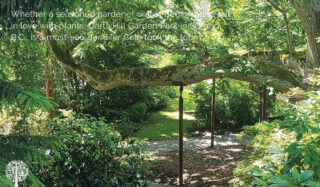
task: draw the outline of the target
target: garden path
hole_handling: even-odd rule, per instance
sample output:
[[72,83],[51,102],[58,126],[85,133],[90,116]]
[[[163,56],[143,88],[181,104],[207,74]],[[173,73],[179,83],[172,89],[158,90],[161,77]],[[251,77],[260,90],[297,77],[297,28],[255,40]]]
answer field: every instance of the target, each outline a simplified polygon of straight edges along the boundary
[[[145,144],[146,144],[143,150],[147,153],[150,152],[169,151],[173,151],[178,150],[179,146],[179,144],[178,139],[173,139],[169,140],[164,140],[146,141]],[[190,138],[184,138],[184,149],[199,149],[208,148],[211,144],[210,134],[208,133],[207,133],[202,136]],[[217,147],[228,146],[241,145],[245,145],[245,142],[251,138],[245,136],[244,140],[238,140],[238,138],[240,134],[230,134],[228,135],[215,135],[215,139],[214,144]]]

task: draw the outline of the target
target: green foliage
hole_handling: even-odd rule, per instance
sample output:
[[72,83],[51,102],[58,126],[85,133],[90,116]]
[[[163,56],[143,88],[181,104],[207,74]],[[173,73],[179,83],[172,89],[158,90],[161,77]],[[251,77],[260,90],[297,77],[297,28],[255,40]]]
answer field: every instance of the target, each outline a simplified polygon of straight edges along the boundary
[[23,87],[11,82],[0,80],[0,107],[5,107],[9,109],[10,109],[10,106],[15,106],[14,109],[20,108],[19,112],[28,113],[33,112],[36,108],[44,110],[52,109],[55,105],[50,99],[43,96],[39,90],[35,89],[30,89]]
[[[0,173],[0,177],[1,187],[4,184],[8,184],[5,186],[13,186],[12,182],[8,180],[5,174],[5,169],[7,164],[11,161],[16,160],[20,160],[24,161],[27,165],[29,170],[29,174],[27,178],[23,183],[19,184],[19,186],[32,186],[30,185],[39,186],[45,186],[41,179],[49,174],[48,170],[52,170],[52,164],[54,159],[57,155],[55,151],[60,149],[64,147],[64,145],[58,141],[58,139],[54,137],[37,136],[27,135],[9,135],[5,136],[1,135],[0,138]],[[46,150],[54,150],[51,157],[45,154]]]
[[[224,1],[212,1],[211,12],[214,15],[212,19],[208,21],[208,26],[211,27],[215,26],[222,34],[231,48],[238,50],[239,45],[248,52],[255,51],[289,51],[285,25],[282,14],[274,9],[267,1],[259,0],[245,2],[241,1],[226,0]],[[305,35],[299,20],[293,9],[290,5],[290,1],[271,1],[276,5],[286,11],[290,31],[293,41],[293,46],[301,48],[305,43]]]
[[[179,100],[178,93],[179,87],[174,87],[176,88],[171,88],[168,94],[171,98],[168,102],[168,106],[160,111],[150,114],[147,120],[139,124],[135,125],[128,125],[129,129],[131,128],[140,130],[130,136],[146,140],[176,139],[179,135],[178,130],[179,116]],[[191,95],[191,86],[185,87],[183,92],[184,106],[184,126],[183,124],[184,132],[184,137],[191,137],[191,134],[186,130],[191,127],[192,123],[195,121],[193,115],[190,114],[191,113],[193,114],[193,111],[196,107],[193,99]],[[158,94],[166,94],[162,92]]]
[[[215,93],[216,93],[215,110],[216,122],[216,130],[219,132],[231,131],[236,131],[240,130],[242,126],[247,125],[253,125],[257,121],[258,105],[258,95],[249,90],[249,85],[244,83],[228,80],[220,79],[218,81]],[[194,93],[195,103],[197,104],[195,113],[198,120],[189,130],[193,131],[198,130],[210,130],[211,124],[211,103],[212,85],[205,83],[201,83],[193,88]]]
[[295,168],[294,168],[289,172],[285,175],[281,174],[276,176],[269,177],[271,175],[276,173],[270,169],[269,170],[270,174],[256,167],[251,169],[251,172],[256,176],[255,181],[251,184],[259,186],[287,186],[291,187],[310,186],[316,186],[320,185],[320,183],[313,182],[314,180],[314,172],[311,170],[306,170],[302,173],[298,173],[300,172]]
[[126,112],[130,120],[136,122],[140,122],[144,119],[145,119],[147,111],[147,106],[146,104],[141,102],[142,103],[137,103],[129,107]]
[[281,146],[288,145],[291,140],[293,139],[293,135],[286,134],[280,129],[279,120],[276,120],[270,123],[265,122],[259,123],[253,126],[247,126],[243,127],[244,131],[243,132],[243,136],[250,136],[254,138],[250,141],[248,146],[252,147],[252,151],[250,155],[247,155],[241,163],[237,167],[234,171],[234,175],[235,174],[241,175],[241,177],[236,178],[229,182],[233,186],[250,186],[255,176],[249,171],[256,166],[260,167],[268,165],[270,162],[271,152],[266,150],[273,150],[273,152],[277,152],[280,148],[278,147]]
[[47,127],[48,136],[32,135],[18,135],[12,134],[5,136],[0,136],[0,181],[4,184],[13,185],[5,175],[5,167],[11,160],[21,160],[25,162],[29,169],[30,173],[25,181],[20,186],[72,186],[76,185],[95,186],[126,186],[136,184],[140,184],[144,179],[146,174],[149,174],[148,169],[142,162],[146,156],[141,153],[141,143],[133,139],[121,140],[121,136],[102,119],[97,119],[93,117],[82,115],[76,115],[69,111],[62,111],[63,116],[53,119]]
[[146,99],[147,110],[149,113],[158,111],[167,107],[170,100],[171,100],[177,96],[177,90],[172,87],[157,87],[149,89],[148,88],[147,93],[148,93]]
[[[0,133],[3,134],[15,133],[24,134],[35,134],[32,132],[39,131],[43,128],[43,124],[44,120],[37,118],[40,116],[46,115],[45,111],[52,109],[58,105],[51,100],[51,99],[44,96],[42,94],[38,89],[34,88],[27,88],[13,82],[0,80],[0,128],[1,126]],[[38,117],[34,116],[38,115]]]
[[122,119],[115,121],[115,124],[114,122],[113,126],[121,135],[122,139],[127,139],[125,138],[131,137],[137,132],[143,128],[143,124],[140,122],[141,123],[136,123],[127,119],[125,115]]
[[249,135],[255,135],[252,144],[254,150],[253,155],[246,158],[238,167],[234,173],[243,174],[243,177],[231,181],[232,184],[244,184],[249,185],[252,180],[252,184],[260,186],[267,186],[271,185],[276,186],[319,186],[320,174],[320,153],[319,149],[320,145],[319,127],[320,121],[319,109],[320,103],[320,92],[310,92],[303,94],[309,98],[295,104],[287,103],[286,99],[280,103],[276,115],[283,117],[283,120],[277,120],[271,123],[265,123],[259,124],[253,127],[245,127],[245,133]]
[[[59,89],[57,101],[62,108],[65,108],[79,112],[89,114],[95,117],[105,117],[109,123],[114,123],[116,129],[120,132],[123,137],[129,136],[141,128],[141,121],[146,119],[150,113],[160,110],[166,107],[170,95],[176,94],[176,91],[169,88],[152,87],[150,88],[136,88],[128,87],[118,88],[108,91],[97,91],[88,86],[77,91],[68,85],[69,89],[69,92]],[[128,124],[128,128],[124,127]]]
[[34,41],[25,42],[23,41],[19,41],[11,42],[9,35],[0,36],[0,46],[2,46],[0,53],[0,108],[5,107],[10,114],[19,113],[23,113],[27,115],[29,113],[35,112],[36,109],[47,110],[57,106],[51,99],[44,96],[41,90],[44,84],[43,71],[43,65],[46,59],[43,55],[44,50],[43,46]]
[[141,143],[133,139],[129,139],[125,141],[121,141],[121,136],[101,119],[97,120],[96,118],[88,116],[76,115],[70,112],[66,118],[55,118],[51,125],[52,131],[52,135],[60,137],[60,141],[65,145],[65,149],[59,150],[61,157],[53,165],[56,169],[58,180],[53,180],[47,184],[50,185],[57,185],[61,184],[66,185],[103,186],[121,186],[134,184],[138,184],[140,179],[142,181],[147,173],[147,167],[142,162],[145,157],[140,150]]
[[[55,29],[54,34],[86,36],[80,42],[66,41],[65,46],[76,60],[99,69],[112,69],[124,67],[160,67],[164,64],[158,60],[168,56],[173,57],[164,65],[208,62],[213,57],[220,57],[224,54],[249,52],[248,57],[252,50],[263,51],[288,50],[287,38],[282,16],[265,1],[260,0],[250,1],[218,0],[212,1],[211,11],[213,18],[200,23],[190,14],[194,9],[192,4],[187,0],[174,0],[171,5],[166,5],[163,0],[148,0],[131,1],[127,0],[109,1],[93,0],[89,1],[77,0],[73,1],[57,0],[7,0],[0,2],[0,107],[5,106],[10,113],[18,113],[9,117],[2,115],[0,125],[5,128],[10,121],[15,128],[15,132],[23,131],[24,135],[11,135],[0,138],[0,168],[4,168],[5,164],[12,159],[20,159],[26,161],[32,172],[24,186],[59,185],[76,185],[93,183],[98,186],[128,186],[144,176],[145,168],[141,164],[143,157],[137,143],[129,140],[122,142],[120,136],[102,120],[87,116],[71,116],[54,119],[49,132],[57,137],[32,136],[27,134],[34,134],[35,127],[46,128],[44,119],[35,120],[35,114],[44,118],[45,114],[34,109],[50,109],[55,105],[39,92],[44,86],[43,63],[52,58],[54,64],[56,100],[60,107],[90,114],[96,117],[104,116],[109,121],[120,125],[117,129],[127,136],[140,129],[139,124],[148,114],[165,107],[170,94],[176,94],[163,88],[118,88],[108,92],[94,90],[87,82],[77,75],[59,66],[51,56],[46,42],[41,40],[12,40],[10,34],[23,34],[27,37],[35,36],[39,38],[40,29],[8,29],[14,23],[38,24],[51,22],[55,24],[83,24],[85,29]],[[257,184],[266,185],[302,185],[320,179],[318,123],[319,125],[318,99],[311,99],[307,106],[285,106],[284,110],[277,112],[281,116],[287,116],[282,122],[262,123],[252,128],[247,127],[245,131],[255,135],[254,154],[242,168],[241,172],[249,172],[248,165],[253,166],[258,159],[263,160],[262,165],[251,173],[243,175],[248,185],[253,179],[253,173],[259,173],[255,176]],[[217,130],[226,128],[239,129],[244,125],[253,124],[257,119],[257,96],[248,91],[248,85],[231,83],[230,91],[223,88],[228,81],[218,86],[217,93]],[[44,18],[10,18],[9,13],[18,9],[24,11],[47,12],[90,12],[94,14],[106,12],[157,12],[161,16],[156,18],[146,17],[99,18],[89,19],[81,17],[77,18],[62,18],[45,16]],[[207,85],[203,84],[195,88],[195,96],[198,107],[196,112],[199,122],[195,124],[195,128],[207,129],[210,122],[210,92]],[[92,40],[87,36],[106,36],[111,34],[122,37],[127,34],[147,35],[162,34],[175,37],[186,36],[196,38],[184,41],[173,39],[168,41]],[[88,23],[96,25],[101,24],[109,25],[122,23],[157,24],[162,23],[190,25],[176,29],[91,29]],[[273,2],[287,10],[290,30],[294,46],[300,47],[305,44],[305,34],[295,13],[288,5],[288,1]],[[256,64],[249,61],[240,61],[235,66],[225,63],[225,69],[217,70],[217,73],[232,72],[241,72],[245,75],[255,72]],[[165,121],[170,127],[164,133],[157,131],[157,136],[176,137],[177,119],[168,115]],[[12,185],[0,170],[0,182],[6,185]],[[163,16],[164,12],[187,13],[180,17],[174,16]],[[1,129],[1,133],[9,134],[11,129],[7,130]],[[146,133],[154,132],[153,125]],[[165,116],[158,115],[156,121]],[[44,154],[49,149],[49,155]]]
[[14,134],[35,135],[46,135],[48,132],[47,125],[48,112],[37,110],[35,112],[26,114],[20,113],[21,112],[11,113],[7,112],[7,110],[2,110],[0,113],[0,134],[5,135]]
[[[53,71],[55,76],[54,86],[55,94],[55,100],[62,109],[71,109],[77,112],[86,113],[96,117],[104,117],[113,123],[118,120],[127,119],[135,121],[140,121],[145,118],[147,113],[154,112],[166,107],[168,98],[166,88],[133,88],[125,87],[114,89],[110,91],[96,91],[82,78],[64,67],[60,66],[50,54],[50,50],[44,40],[12,40],[10,34],[23,34],[28,37],[34,35],[37,39],[41,30],[38,28],[21,30],[8,28],[14,23],[33,24],[46,24],[50,22],[58,25],[63,23],[70,24],[82,24],[85,28],[80,30],[74,29],[56,29],[54,34],[61,35],[105,36],[110,35],[120,36],[121,40],[91,40],[88,36],[80,41],[66,41],[66,46],[77,60],[100,69],[113,69],[123,67],[158,67],[160,63],[158,59],[169,54],[165,46],[157,41],[139,41],[121,39],[126,35],[153,35],[158,34],[180,36],[180,34],[191,35],[196,33],[183,32],[188,28],[183,29],[117,29],[113,31],[106,29],[93,29],[89,26],[104,24],[110,25],[122,23],[153,24],[165,23],[172,24],[176,23],[183,24],[192,22],[191,16],[182,16],[178,19],[176,16],[164,15],[166,10],[177,13],[185,13],[192,9],[190,3],[186,1],[176,1],[169,7],[161,0],[127,2],[127,0],[102,2],[97,0],[89,1],[78,0],[70,2],[58,0],[53,3],[48,0],[26,0],[1,2],[0,37],[0,49],[1,66],[4,66],[6,76],[26,87],[35,85],[39,90],[44,88],[43,64],[50,59],[54,65]],[[99,17],[89,20],[87,18],[51,17],[23,19],[9,16],[11,11],[19,10],[25,12],[31,11],[48,13],[67,12],[89,12],[96,15],[100,13],[113,12],[121,12],[144,13],[148,11],[159,13],[159,17],[152,18],[148,16],[143,16],[139,18],[132,16],[120,18],[116,17]],[[136,117],[134,106],[138,103],[145,103],[148,108]],[[4,73],[0,67],[0,75]],[[170,41],[170,45],[177,41]]]

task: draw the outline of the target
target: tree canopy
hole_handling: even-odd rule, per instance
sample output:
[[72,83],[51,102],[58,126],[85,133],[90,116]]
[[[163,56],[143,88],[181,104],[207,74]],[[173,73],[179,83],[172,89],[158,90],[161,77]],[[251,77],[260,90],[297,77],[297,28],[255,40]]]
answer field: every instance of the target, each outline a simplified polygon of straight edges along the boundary
[[[26,50],[33,48],[43,49],[31,54],[44,59],[50,47],[53,56],[62,64],[86,79],[95,89],[106,90],[119,86],[152,86],[185,85],[222,75],[228,77],[253,83],[266,83],[282,91],[286,91],[290,87],[307,87],[300,77],[304,76],[301,67],[317,67],[318,44],[316,40],[318,36],[317,21],[318,11],[317,6],[311,6],[317,1],[262,1],[258,0],[246,2],[229,0],[225,1],[163,1],[159,0],[151,1],[138,0],[133,2],[123,0],[115,2],[85,1],[78,0],[74,2],[58,1],[54,3],[50,1],[14,1],[2,2],[1,14],[5,15],[1,20],[1,35],[3,43],[9,43],[8,47],[2,47],[2,54],[8,57],[9,51],[13,51],[17,54],[21,51],[20,47],[26,46]],[[307,50],[306,63],[300,51]],[[306,20],[306,12],[312,14],[311,18]],[[18,50],[16,44],[21,45]],[[308,43],[305,48],[306,38]],[[250,71],[251,67],[256,71]],[[10,46],[13,41],[15,45]]]

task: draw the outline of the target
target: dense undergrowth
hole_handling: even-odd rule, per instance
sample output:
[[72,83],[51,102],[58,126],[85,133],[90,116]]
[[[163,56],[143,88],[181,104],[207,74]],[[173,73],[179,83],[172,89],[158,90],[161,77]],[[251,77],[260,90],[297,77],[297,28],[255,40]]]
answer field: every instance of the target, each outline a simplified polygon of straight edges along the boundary
[[[251,127],[244,127],[243,136],[254,136],[249,145],[253,147],[253,152],[245,158],[242,162],[234,171],[234,173],[241,176],[230,181],[230,186],[286,186],[290,187],[307,186],[320,186],[320,110],[320,91],[305,92],[300,90],[294,90],[279,97],[281,101],[277,105],[275,115],[280,119],[269,122],[263,122]],[[296,95],[301,95],[307,99],[293,103],[288,101]]]
[[128,186],[141,183],[147,174],[150,174],[146,165],[141,161],[148,156],[142,154],[141,147],[141,143],[133,139],[127,139],[123,141],[119,133],[106,123],[104,119],[99,119],[86,115],[81,115],[70,112],[64,111],[60,117],[47,121],[45,130],[37,135],[26,133],[15,133],[0,136],[0,186],[13,186],[12,182],[6,177],[5,170],[7,164],[13,160],[22,160],[28,165],[29,173],[27,179],[19,186],[121,186]]

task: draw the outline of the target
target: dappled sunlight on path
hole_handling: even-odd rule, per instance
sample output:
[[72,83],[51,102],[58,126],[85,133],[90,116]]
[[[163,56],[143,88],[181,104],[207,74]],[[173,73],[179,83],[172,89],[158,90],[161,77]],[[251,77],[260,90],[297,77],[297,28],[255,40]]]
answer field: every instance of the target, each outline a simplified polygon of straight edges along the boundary
[[[168,140],[150,141],[146,141],[146,146],[145,144],[144,152],[152,152],[167,151],[171,151],[178,150],[179,146],[178,141],[178,139],[174,140]],[[216,135],[215,138],[214,145],[218,147],[227,146],[241,145],[245,145],[245,142],[251,138],[247,137],[243,140],[241,141],[236,138],[240,135],[238,134],[231,134],[229,135]],[[205,137],[185,138],[184,139],[184,149],[200,149],[209,147],[211,145],[211,141],[210,137],[206,136]]]

